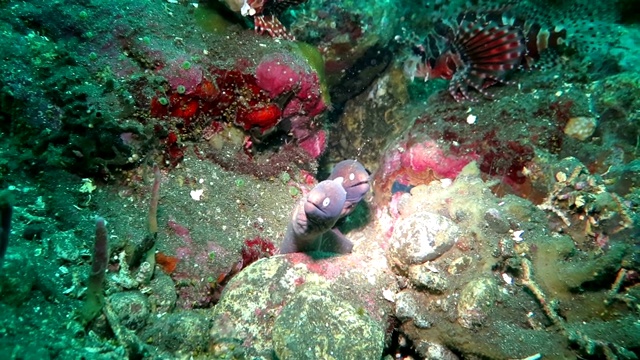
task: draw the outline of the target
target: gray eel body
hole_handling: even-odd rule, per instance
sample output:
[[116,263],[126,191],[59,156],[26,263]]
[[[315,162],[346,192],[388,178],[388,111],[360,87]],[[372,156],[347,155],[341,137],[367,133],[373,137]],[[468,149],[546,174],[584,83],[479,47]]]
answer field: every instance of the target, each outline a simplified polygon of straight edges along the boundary
[[320,251],[343,254],[352,252],[353,244],[337,229],[332,229],[339,219],[351,213],[357,204],[369,190],[369,175],[362,165],[354,160],[346,160],[337,164],[328,179],[319,183],[305,196],[295,208],[285,234],[285,238],[280,248],[280,253],[286,253]]

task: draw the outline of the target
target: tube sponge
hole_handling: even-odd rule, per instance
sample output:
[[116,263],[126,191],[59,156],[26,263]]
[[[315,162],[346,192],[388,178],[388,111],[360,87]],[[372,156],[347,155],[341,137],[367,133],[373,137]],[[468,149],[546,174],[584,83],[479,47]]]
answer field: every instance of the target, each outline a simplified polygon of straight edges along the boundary
[[12,203],[11,196],[7,191],[0,193],[0,265],[1,267],[8,245],[11,225],[12,209]]
[[82,321],[86,324],[95,318],[102,309],[104,302],[104,295],[103,290],[106,270],[108,263],[109,252],[108,247],[107,232],[104,218],[99,217],[96,221],[95,240],[92,257],[91,273],[89,275],[85,302],[80,314]]

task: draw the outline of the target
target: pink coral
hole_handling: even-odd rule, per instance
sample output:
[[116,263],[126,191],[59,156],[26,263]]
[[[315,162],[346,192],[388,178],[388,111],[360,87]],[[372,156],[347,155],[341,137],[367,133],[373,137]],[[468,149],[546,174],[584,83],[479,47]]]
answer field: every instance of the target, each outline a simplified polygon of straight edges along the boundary
[[289,130],[302,149],[314,158],[319,157],[325,149],[326,139],[326,132],[314,125],[313,119],[328,108],[323,98],[319,79],[317,74],[302,60],[292,55],[277,54],[265,58],[256,68],[256,84],[267,92],[271,98],[282,98],[289,95],[290,99],[285,105],[281,115],[289,125]]
[[298,90],[301,84],[303,76],[309,71],[299,60],[291,56],[282,54],[277,54],[263,60],[256,68],[256,82],[261,88],[267,91],[272,98],[277,97],[287,92]]
[[256,83],[264,90],[268,92],[271,98],[276,98],[288,92],[292,92],[296,95],[286,106],[283,114],[285,117],[297,114],[303,114],[313,117],[319,114],[327,108],[322,98],[319,79],[316,73],[312,71],[308,65],[301,60],[290,55],[280,54],[276,54],[265,59],[256,67]]
[[184,86],[185,90],[184,94],[190,94],[196,91],[198,85],[202,82],[204,75],[204,71],[200,66],[192,64],[184,59],[178,59],[173,61],[166,68],[162,69],[160,73],[164,75],[173,91],[177,91],[179,86]]
[[321,130],[306,138],[299,141],[300,147],[305,150],[308,154],[314,158],[318,158],[323,152],[326,146],[326,135],[325,131]]
[[445,154],[434,140],[428,140],[414,145],[402,154],[401,159],[402,165],[411,168],[414,172],[420,173],[430,169],[438,178],[455,178],[462,169],[475,158],[471,156],[454,156]]

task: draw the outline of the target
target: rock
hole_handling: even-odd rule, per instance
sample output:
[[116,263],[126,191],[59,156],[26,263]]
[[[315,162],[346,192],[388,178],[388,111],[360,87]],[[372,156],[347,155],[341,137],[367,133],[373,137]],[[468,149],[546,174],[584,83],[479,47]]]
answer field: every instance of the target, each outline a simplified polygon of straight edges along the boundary
[[24,229],[22,234],[22,238],[28,240],[41,240],[44,232],[45,232],[45,227],[43,224],[37,223],[30,223],[32,224],[27,224]]
[[58,259],[68,262],[74,262],[78,260],[80,256],[79,246],[77,246],[77,240],[75,236],[72,231],[67,231],[65,232],[58,232],[53,234],[49,240],[50,243],[54,245],[54,251]]
[[473,262],[473,258],[465,255],[454,259],[448,264],[447,269],[447,274],[453,275],[460,274],[471,266]]
[[309,359],[377,359],[381,357],[384,345],[384,331],[364,312],[360,312],[347,302],[321,286],[310,285],[300,292],[285,306],[275,322],[273,332],[273,343],[275,352],[278,358],[283,360],[292,359],[300,360]]
[[14,306],[18,306],[22,304],[29,298],[31,290],[36,282],[37,276],[36,270],[33,264],[30,260],[26,251],[9,251],[5,257],[0,271],[0,301],[6,304]]
[[499,234],[506,234],[510,230],[510,226],[507,220],[505,220],[504,215],[498,210],[494,208],[489,208],[485,213],[484,218],[488,225],[490,229]]
[[444,345],[429,341],[421,340],[415,345],[415,349],[422,358],[432,360],[457,360],[460,358],[458,356],[446,347]]
[[494,305],[498,298],[499,286],[493,278],[477,278],[468,283],[461,292],[460,299],[457,307],[458,315],[458,322],[464,327],[469,329],[482,326],[488,316],[488,313]]
[[154,277],[148,286],[153,290],[149,296],[149,302],[155,306],[155,312],[160,313],[170,312],[175,307],[177,296],[174,283],[170,276],[159,270],[156,270]]
[[[299,358],[301,348],[287,340],[303,335],[308,338],[304,343],[315,342],[314,348],[323,353],[337,347],[342,349],[347,329],[352,329],[355,313],[358,318],[357,326],[364,326],[370,336],[365,337],[362,330],[350,330],[348,341],[352,347],[356,344],[363,344],[353,351],[360,355],[371,350],[374,343],[380,342],[380,352],[385,341],[379,339],[370,322],[375,322],[378,329],[384,329],[388,317],[392,312],[392,303],[382,297],[383,290],[393,279],[385,275],[384,267],[372,262],[367,263],[365,258],[357,255],[321,257],[302,253],[294,253],[261,259],[247,267],[229,281],[217,305],[213,308],[210,347],[212,352],[220,356],[237,356],[250,359],[254,358],[273,359],[277,343],[280,358]],[[310,319],[315,319],[320,335],[309,336],[313,332],[305,327],[310,325],[294,323],[302,318],[301,311]],[[376,349],[372,355],[360,358],[381,358]],[[312,307],[304,305],[305,300],[316,305]],[[329,338],[334,344],[324,343]],[[372,259],[385,259],[381,255]],[[313,352],[305,356],[315,356]],[[326,358],[319,355],[313,358]],[[281,327],[290,324],[286,329]]]
[[126,291],[128,292],[123,292],[112,294],[108,299],[121,324],[131,330],[137,330],[141,328],[145,325],[150,314],[150,309],[147,297],[139,291]]
[[449,285],[446,277],[439,273],[437,273],[430,269],[425,263],[421,265],[410,266],[408,273],[409,278],[414,285],[419,288],[423,288],[432,293],[440,294],[447,290]]
[[455,223],[446,217],[436,214],[422,211],[414,213],[399,221],[396,225],[391,238],[389,254],[393,263],[406,270],[407,266],[420,264],[437,259],[452,247],[459,238],[461,231]]
[[151,344],[158,346],[164,350],[174,352],[178,351],[195,352],[204,352],[207,348],[209,339],[208,334],[210,326],[209,319],[198,311],[190,311],[167,314],[154,320],[153,324],[140,336],[142,340]]
[[396,295],[395,301],[396,311],[395,315],[402,323],[412,320],[415,326],[419,328],[428,328],[432,326],[432,323],[429,319],[428,315],[423,310],[425,307],[418,298],[417,294],[411,290],[404,290]]
[[564,129],[565,134],[580,141],[584,141],[592,136],[597,126],[597,119],[594,117],[573,117],[569,119]]

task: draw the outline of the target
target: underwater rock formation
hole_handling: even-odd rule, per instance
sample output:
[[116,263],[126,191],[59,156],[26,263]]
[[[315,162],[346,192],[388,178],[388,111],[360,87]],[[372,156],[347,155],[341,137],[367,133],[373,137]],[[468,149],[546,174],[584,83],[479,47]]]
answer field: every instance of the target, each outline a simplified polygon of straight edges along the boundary
[[[221,351],[235,343],[242,344],[238,349],[247,357],[258,356],[270,359],[274,350],[279,358],[318,358],[330,353],[348,354],[348,358],[377,357],[381,354],[385,341],[385,319],[380,317],[388,305],[380,301],[380,289],[374,286],[384,284],[388,276],[377,270],[370,274],[371,284],[366,285],[357,280],[359,275],[367,271],[365,267],[353,266],[367,261],[361,257],[354,259],[350,256],[321,258],[302,254],[288,254],[260,260],[232,279],[228,285],[219,303],[213,310],[213,325],[211,329],[211,347]],[[312,309],[307,317],[300,317],[301,312],[306,312],[306,308]],[[338,290],[349,285],[355,292]],[[256,292],[256,286],[270,290]],[[292,337],[301,337],[298,342],[291,342]],[[312,355],[307,352],[308,346],[314,349]],[[322,332],[318,326],[315,321],[322,323]],[[364,295],[370,289],[374,294]],[[301,330],[312,325],[309,331]],[[327,311],[318,311],[319,307]]]
[[[632,2],[552,1],[0,1],[0,186],[14,197],[10,241],[0,269],[0,353],[16,359],[330,358],[331,354],[362,359],[634,359],[640,351],[639,33],[631,10],[623,14],[624,24],[609,15]],[[327,235],[349,234],[348,251],[275,254],[291,220],[291,210],[324,178],[341,185],[342,201],[324,226]],[[420,62],[433,70],[436,63],[419,55],[448,49],[420,41],[434,29],[452,37],[439,39],[457,47],[440,60],[462,60],[438,69],[455,70],[451,93],[446,80],[412,81]],[[558,68],[542,57],[532,65],[544,71],[518,71],[546,42],[555,46],[567,29],[567,51],[559,47]],[[488,65],[462,36],[486,45],[491,35],[500,54],[486,54],[494,63]],[[91,278],[97,214],[107,220],[100,225],[100,259]],[[513,21],[508,6],[535,10],[527,13],[527,24]],[[93,305],[90,320],[78,321],[76,315],[86,301]],[[0,249],[7,243],[6,211],[3,210]],[[478,96],[477,103],[453,99],[490,92],[493,100]],[[306,43],[256,34],[292,35]],[[291,30],[283,34],[274,18]]]

